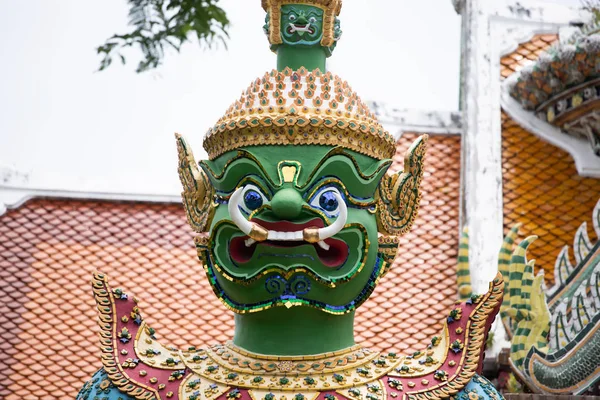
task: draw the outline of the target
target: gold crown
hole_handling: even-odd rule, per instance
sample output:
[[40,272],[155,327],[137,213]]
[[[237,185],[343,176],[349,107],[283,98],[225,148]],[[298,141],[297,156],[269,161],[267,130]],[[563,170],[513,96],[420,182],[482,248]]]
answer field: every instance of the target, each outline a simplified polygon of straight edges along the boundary
[[395,152],[395,140],[380,124],[375,116],[346,82],[329,72],[323,74],[319,69],[309,72],[303,67],[296,71],[287,68],[281,72],[274,70],[253,82],[237,101],[230,106],[226,113],[206,134],[203,145],[211,160],[224,153],[241,147],[261,145],[323,145],[340,146],[379,159],[391,158]]
[[334,36],[335,19],[340,13],[342,5],[342,0],[262,0],[262,8],[269,13],[269,23],[270,27],[269,34],[269,42],[273,45],[282,44],[281,33],[281,26],[280,22],[281,16],[281,6],[285,4],[299,4],[315,6],[324,9],[323,26],[323,36],[320,44],[325,47],[329,47],[333,45],[335,41]]

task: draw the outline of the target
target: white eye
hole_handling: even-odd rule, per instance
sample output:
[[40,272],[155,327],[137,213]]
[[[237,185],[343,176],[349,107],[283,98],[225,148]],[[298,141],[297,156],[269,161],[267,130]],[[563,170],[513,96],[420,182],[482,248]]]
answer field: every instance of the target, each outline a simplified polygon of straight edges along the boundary
[[316,24],[317,21],[315,17],[311,17],[309,20],[310,23],[312,24]]
[[243,200],[240,204],[240,208],[247,214],[251,214],[255,210],[263,206],[263,205],[269,201],[259,188],[251,184],[247,184],[242,191],[242,198]]
[[289,20],[291,21],[295,21],[296,20],[296,16],[292,14],[289,16]]
[[338,217],[340,210],[340,206],[339,201],[343,199],[340,193],[336,188],[330,187],[325,187],[317,192],[313,197],[310,203],[310,207],[316,208],[323,211],[330,217]]

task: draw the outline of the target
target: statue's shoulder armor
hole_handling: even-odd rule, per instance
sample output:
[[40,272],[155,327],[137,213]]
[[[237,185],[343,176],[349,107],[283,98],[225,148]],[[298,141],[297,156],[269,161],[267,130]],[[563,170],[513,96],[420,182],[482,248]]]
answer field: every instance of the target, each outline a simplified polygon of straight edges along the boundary
[[180,350],[161,345],[156,339],[155,331],[146,324],[138,307],[136,299],[121,289],[111,289],[108,284],[106,275],[94,273],[92,281],[93,291],[98,310],[98,320],[100,328],[101,360],[104,368],[95,375],[98,379],[106,377],[112,386],[132,398],[149,400],[167,398],[177,399],[181,382],[190,372],[182,362],[183,354]]
[[380,354],[356,346],[319,361],[280,358],[276,359],[258,359],[231,344],[219,345],[204,349],[191,348],[184,350],[166,347],[157,342],[154,330],[148,326],[143,319],[135,298],[120,289],[110,289],[105,275],[94,273],[93,290],[99,313],[100,334],[103,369],[83,388],[77,400],[87,400],[94,392],[104,390],[108,399],[120,390],[122,400],[137,399],[155,400],[162,399],[212,400],[217,399],[230,400],[251,398],[255,400],[277,400],[282,396],[294,400],[327,400],[344,399],[383,400],[396,397],[411,399],[440,399],[463,394],[473,390],[484,393],[485,381],[476,374],[481,368],[487,333],[502,301],[503,282],[499,276],[491,285],[489,292],[455,305],[445,323],[442,333],[434,338],[426,350],[407,356],[400,356],[394,353]]
[[472,296],[467,301],[455,304],[444,323],[441,334],[433,338],[426,349],[400,359],[396,367],[389,372],[384,380],[386,391],[394,397],[398,396],[410,399],[440,399],[458,395],[479,386],[484,386],[485,382],[493,388],[484,378],[479,377],[482,367],[487,335],[502,302],[504,283],[500,274],[497,275],[486,294]]

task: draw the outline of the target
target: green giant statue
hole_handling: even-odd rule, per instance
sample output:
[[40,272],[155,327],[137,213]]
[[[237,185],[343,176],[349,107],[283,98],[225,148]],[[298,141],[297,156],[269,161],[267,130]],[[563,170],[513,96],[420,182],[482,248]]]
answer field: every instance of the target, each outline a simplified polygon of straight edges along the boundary
[[104,274],[94,274],[93,288],[100,315],[102,368],[82,390],[78,399],[159,399],[328,400],[343,399],[386,400],[390,398],[501,398],[489,382],[480,377],[485,338],[502,299],[502,278],[496,278],[487,294],[475,295],[451,309],[442,333],[424,350],[408,356],[370,351],[353,340],[354,311],[364,303],[387,271],[397,251],[398,236],[408,231],[417,215],[427,136],[420,137],[408,150],[403,171],[395,175],[387,172],[396,149],[394,140],[345,81],[325,70],[325,63],[341,35],[338,17],[342,0],[262,0],[267,16],[264,30],[277,57],[278,68],[255,80],[208,132],[203,143],[210,159],[196,162],[186,141],[178,134],[179,172],[184,189],[182,196],[189,222],[197,235],[195,243],[209,282],[224,306],[236,315],[233,341],[208,348],[175,349],[161,346],[154,331],[145,323],[133,298],[120,289],[110,289]]

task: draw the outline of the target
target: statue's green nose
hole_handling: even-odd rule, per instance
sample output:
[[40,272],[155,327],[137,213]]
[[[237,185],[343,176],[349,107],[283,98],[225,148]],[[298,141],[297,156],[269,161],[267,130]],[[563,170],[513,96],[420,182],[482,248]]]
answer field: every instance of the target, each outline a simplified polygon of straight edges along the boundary
[[272,210],[276,216],[282,219],[295,219],[300,215],[302,208],[303,200],[300,194],[295,190],[291,188],[286,188],[278,191],[274,196],[271,201]]
[[304,25],[308,24],[308,19],[307,19],[305,14],[304,13],[300,13],[296,22],[296,25]]

